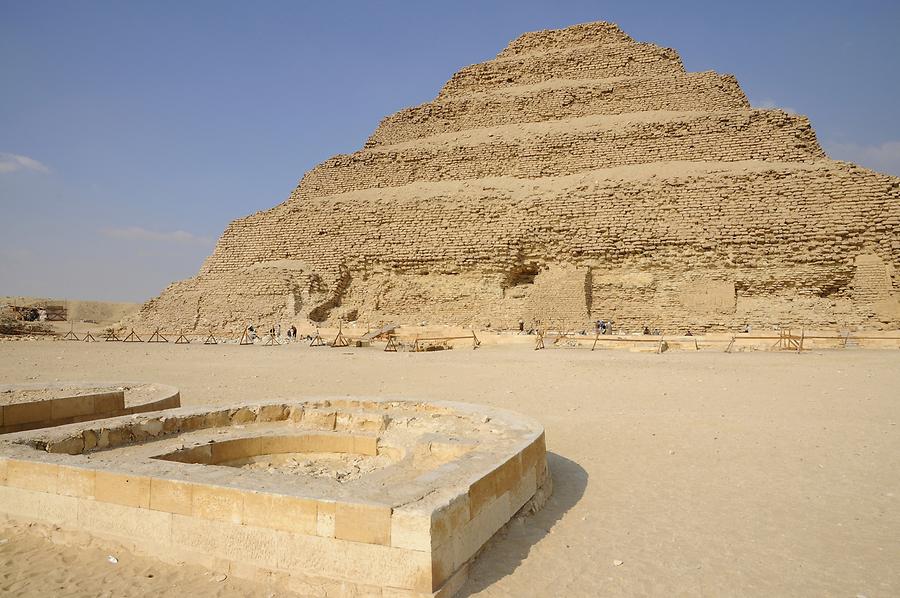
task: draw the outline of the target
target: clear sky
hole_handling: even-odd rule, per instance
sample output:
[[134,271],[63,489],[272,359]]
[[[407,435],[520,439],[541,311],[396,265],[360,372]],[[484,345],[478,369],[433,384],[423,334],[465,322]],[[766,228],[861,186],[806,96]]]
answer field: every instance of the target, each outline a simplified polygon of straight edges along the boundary
[[522,32],[598,20],[616,21],[632,38],[678,49],[688,71],[713,70],[735,74],[754,106],[777,106],[809,116],[828,154],[900,176],[900,1],[613,1],[561,0],[357,2],[93,1],[0,0],[0,294],[145,301],[172,281],[194,275],[229,221],[283,202],[305,171],[333,154],[356,151],[384,115],[432,99],[445,81],[460,67],[489,59]]

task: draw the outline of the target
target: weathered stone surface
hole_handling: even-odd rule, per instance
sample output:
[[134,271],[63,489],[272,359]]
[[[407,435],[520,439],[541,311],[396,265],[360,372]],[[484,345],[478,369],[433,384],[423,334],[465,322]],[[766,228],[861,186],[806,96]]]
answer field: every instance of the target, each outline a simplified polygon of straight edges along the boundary
[[[243,422],[243,408],[182,408],[167,412],[164,423],[158,414],[133,415],[0,436],[0,515],[37,521],[125,544],[129,550],[225,570],[236,575],[284,575],[334,596],[382,595],[384,591],[414,596],[451,595],[465,579],[469,560],[527,502],[549,491],[542,427],[534,421],[504,410],[459,403],[344,398],[295,402],[274,401],[246,408],[262,416]],[[72,438],[80,440],[79,451],[46,451],[47,446],[63,446]],[[86,435],[101,436],[100,425],[108,440],[89,448],[83,441]],[[326,432],[320,417],[293,418],[294,413],[325,414]],[[158,432],[138,438],[132,431],[141,429]]]
[[173,328],[235,330],[249,322],[361,320],[373,324],[382,322],[509,326],[519,321],[585,327],[595,319],[614,320],[618,330],[640,330],[645,325],[668,331],[737,329],[743,325],[883,328],[900,326],[900,180],[825,157],[807,118],[775,110],[753,110],[734,77],[710,72],[686,73],[675,50],[636,42],[611,23],[591,23],[560,30],[525,33],[492,60],[463,68],[450,79],[435,100],[386,117],[360,151],[330,158],[307,173],[284,204],[232,222],[196,278],[175,283],[144,306],[138,317],[147,324]]

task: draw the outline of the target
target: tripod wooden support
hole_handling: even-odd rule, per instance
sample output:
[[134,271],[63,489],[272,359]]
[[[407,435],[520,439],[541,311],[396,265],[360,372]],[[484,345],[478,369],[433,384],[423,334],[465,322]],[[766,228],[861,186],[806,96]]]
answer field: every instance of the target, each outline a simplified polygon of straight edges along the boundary
[[123,342],[143,342],[141,338],[137,335],[133,329],[132,329],[128,335],[123,340]]
[[173,342],[176,344],[190,344],[191,340],[186,337],[183,333],[183,331],[181,331],[180,336]]
[[83,342],[96,342],[96,340],[92,335],[90,331],[88,331],[88,332],[83,339]]
[[204,341],[203,345],[215,345],[219,343],[211,330],[208,336]]
[[253,345],[253,341],[250,337],[248,328],[245,328],[242,333],[239,343],[239,345]]
[[399,348],[399,344],[398,343],[395,335],[389,335],[388,338],[387,343],[384,350],[386,352],[397,352]]
[[343,335],[342,330],[342,326],[341,326],[337,335],[330,345],[332,347],[348,347],[349,343],[348,339]]
[[109,329],[109,330],[106,335],[105,340],[107,342],[121,342],[121,340],[113,329]]
[[167,338],[162,335],[159,331],[161,329],[157,328],[155,330],[147,342],[150,343],[165,342],[165,343],[169,342]]
[[63,338],[63,340],[80,341],[82,341],[81,340],[73,330],[70,330]]
[[312,339],[309,346],[311,347],[326,346],[327,344],[325,340],[321,336],[317,327],[316,334]]

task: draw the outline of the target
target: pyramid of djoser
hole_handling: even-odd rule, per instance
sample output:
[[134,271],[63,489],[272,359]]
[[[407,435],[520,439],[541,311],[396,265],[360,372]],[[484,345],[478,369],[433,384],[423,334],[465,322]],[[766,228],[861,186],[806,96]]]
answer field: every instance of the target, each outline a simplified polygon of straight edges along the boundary
[[144,323],[198,330],[236,328],[247,323],[356,320],[503,326],[518,322],[585,326],[594,319],[613,319],[619,329],[638,329],[645,324],[668,331],[734,329],[742,325],[887,328],[900,326],[900,179],[826,158],[806,117],[777,110],[751,108],[735,77],[712,72],[686,73],[676,50],[636,42],[613,24],[601,22],[523,34],[492,60],[464,68],[453,75],[433,101],[386,116],[359,152],[333,157],[307,172],[287,200],[275,207],[232,222],[196,277],[173,284],[140,311]]

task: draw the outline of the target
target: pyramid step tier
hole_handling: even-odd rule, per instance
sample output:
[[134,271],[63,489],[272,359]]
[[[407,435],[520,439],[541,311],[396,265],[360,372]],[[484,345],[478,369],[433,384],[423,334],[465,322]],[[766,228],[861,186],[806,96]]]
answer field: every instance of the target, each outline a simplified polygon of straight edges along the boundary
[[[228,228],[198,278],[174,284],[146,313],[179,314],[167,322],[190,329],[238,323],[285,312],[304,314],[318,305],[325,317],[336,305],[357,306],[360,319],[428,317],[448,322],[498,317],[521,310],[516,290],[507,288],[525,266],[542,271],[555,267],[595,269],[589,278],[596,314],[627,306],[628,318],[654,318],[660,325],[710,326],[709,318],[723,326],[740,326],[747,313],[721,316],[684,305],[672,310],[672,301],[706,301],[683,296],[691,277],[712,273],[725,279],[748,306],[758,297],[756,323],[783,295],[785,310],[803,300],[820,311],[837,301],[846,301],[846,321],[865,321],[868,302],[880,300],[891,288],[856,290],[853,283],[869,271],[857,268],[851,256],[861,252],[875,255],[884,264],[900,268],[900,191],[896,179],[826,159],[811,163],[668,163],[607,169],[536,181],[507,178],[415,184],[377,192],[367,190],[285,204],[237,221]],[[584,322],[585,313],[555,309],[545,313]],[[661,275],[651,286],[645,279],[655,270]]]
[[484,91],[506,87],[538,83],[552,79],[601,79],[624,76],[651,76],[685,72],[680,58],[674,50],[650,44],[628,43],[630,44],[586,45],[569,49],[506,59],[497,59],[466,67],[457,72],[444,86],[438,97],[443,98],[461,94]]
[[731,113],[645,113],[612,117],[593,117],[474,130],[336,156],[324,162],[306,174],[290,198],[299,199],[337,194],[360,189],[396,187],[416,182],[507,176],[529,179],[567,175],[594,169],[664,161],[736,161],[745,160],[802,161],[824,157],[807,119],[775,110],[751,110]]
[[531,54],[568,49],[575,46],[609,44],[620,44],[633,43],[633,39],[625,33],[615,24],[607,22],[592,22],[561,29],[536,31],[525,33],[513,41],[499,54],[498,58],[522,57]]
[[749,108],[749,102],[734,77],[709,71],[700,73],[680,73],[649,77],[623,77],[601,80],[571,80],[555,79],[531,85],[503,88],[493,91],[449,97],[402,110],[384,119],[366,144],[367,148],[393,144],[433,135],[501,125],[544,121],[604,114],[611,115],[647,111],[731,111]]
[[893,248],[884,230],[897,230],[900,219],[900,191],[889,177],[827,160],[801,164],[750,161],[727,164],[675,162],[600,170],[533,181],[506,178],[414,184],[385,190],[370,189],[285,204],[231,224],[203,269],[204,273],[239,270],[250,264],[265,264],[276,254],[303,261],[310,270],[329,270],[341,262],[353,269],[377,264],[414,271],[418,266],[451,270],[462,267],[497,268],[519,260],[523,252],[548,259],[594,259],[619,260],[638,255],[656,255],[665,248],[675,251],[669,257],[687,263],[697,255],[735,251],[737,260],[767,260],[766,254],[776,250],[779,262],[844,261],[847,251],[872,242],[900,263],[900,246]]

